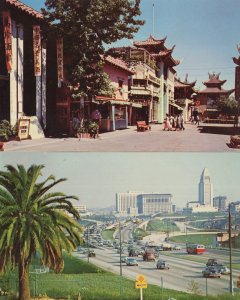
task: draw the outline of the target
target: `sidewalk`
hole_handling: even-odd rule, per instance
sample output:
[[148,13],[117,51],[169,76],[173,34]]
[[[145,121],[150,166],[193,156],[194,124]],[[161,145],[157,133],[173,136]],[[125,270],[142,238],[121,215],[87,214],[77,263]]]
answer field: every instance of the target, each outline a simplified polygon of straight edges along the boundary
[[[198,127],[192,124],[185,124],[185,131],[163,131],[163,125],[156,124],[158,125],[152,125],[152,131],[138,132],[136,130],[136,126],[131,126],[127,129],[104,133],[100,134],[99,138],[95,139],[83,139],[79,140],[78,138],[46,138],[34,140],[12,141],[6,143],[4,149],[5,151],[44,152],[140,152],[198,152],[239,152],[239,149],[234,149],[229,147],[230,138],[230,134],[226,133],[225,129],[229,132],[232,127],[218,124],[217,130],[212,128],[212,124],[206,129],[206,124],[203,131],[201,125]],[[217,133],[208,133],[213,131]]]

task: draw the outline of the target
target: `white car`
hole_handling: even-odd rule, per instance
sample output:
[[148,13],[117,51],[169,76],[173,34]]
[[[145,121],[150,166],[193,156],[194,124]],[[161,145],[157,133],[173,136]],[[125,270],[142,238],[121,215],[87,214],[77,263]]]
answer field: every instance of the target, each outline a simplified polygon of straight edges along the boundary
[[173,248],[173,250],[181,250],[181,247],[177,245],[174,245]]

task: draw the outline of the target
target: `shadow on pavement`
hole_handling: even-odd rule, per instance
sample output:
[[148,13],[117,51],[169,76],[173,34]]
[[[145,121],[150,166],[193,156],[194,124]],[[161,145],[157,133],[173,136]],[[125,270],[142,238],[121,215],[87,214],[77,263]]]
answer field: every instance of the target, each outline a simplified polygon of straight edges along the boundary
[[225,135],[236,135],[240,134],[240,128],[232,127],[221,125],[219,126],[218,124],[214,125],[210,124],[212,125],[200,125],[198,128],[200,133],[218,134]]

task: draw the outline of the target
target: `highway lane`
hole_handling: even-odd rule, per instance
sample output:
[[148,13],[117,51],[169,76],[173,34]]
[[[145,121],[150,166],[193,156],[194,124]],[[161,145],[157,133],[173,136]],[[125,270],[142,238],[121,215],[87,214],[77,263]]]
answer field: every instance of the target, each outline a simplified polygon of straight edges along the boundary
[[[208,294],[216,295],[228,293],[229,289],[229,275],[224,275],[219,279],[203,278],[202,271],[206,263],[202,263],[185,260],[180,258],[167,256],[161,253],[161,258],[166,259],[170,266],[170,270],[156,270],[156,262],[144,262],[141,256],[137,258],[139,266],[130,267],[122,263],[122,269],[123,275],[135,281],[137,275],[143,274],[148,282],[149,283],[161,286],[161,276],[163,279],[163,287],[182,291],[188,291],[190,283],[193,280],[197,282],[202,293],[204,296],[206,289],[206,284],[207,282]],[[120,272],[120,257],[114,249],[96,249],[96,258],[90,258],[90,261],[99,266],[109,271],[119,274]],[[238,272],[234,271],[234,283],[237,279]],[[76,252],[75,255],[79,256]]]

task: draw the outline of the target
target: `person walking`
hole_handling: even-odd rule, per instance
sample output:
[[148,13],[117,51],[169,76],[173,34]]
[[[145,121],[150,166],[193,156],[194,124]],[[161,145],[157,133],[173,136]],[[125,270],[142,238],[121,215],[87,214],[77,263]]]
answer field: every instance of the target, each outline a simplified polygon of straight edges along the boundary
[[185,130],[184,123],[183,115],[181,113],[180,116],[180,128],[181,130]]
[[166,114],[166,116],[164,120],[164,130],[163,128],[164,131],[167,130],[169,131],[172,130],[171,124],[170,123],[169,114]]

